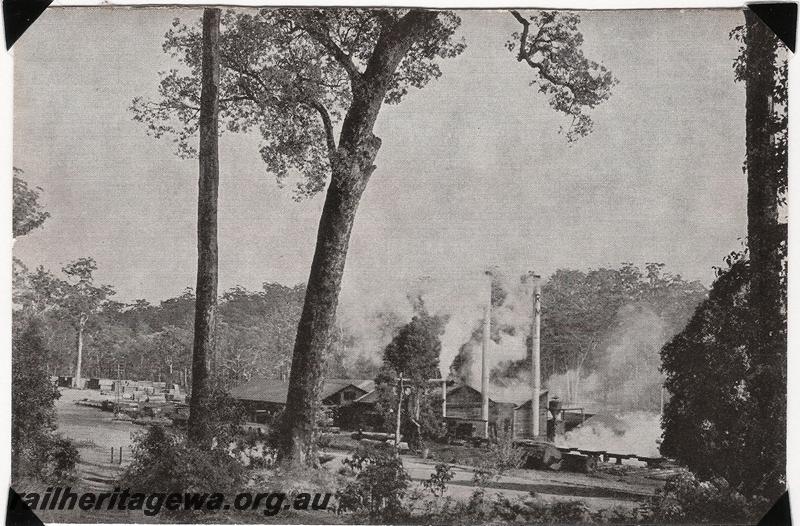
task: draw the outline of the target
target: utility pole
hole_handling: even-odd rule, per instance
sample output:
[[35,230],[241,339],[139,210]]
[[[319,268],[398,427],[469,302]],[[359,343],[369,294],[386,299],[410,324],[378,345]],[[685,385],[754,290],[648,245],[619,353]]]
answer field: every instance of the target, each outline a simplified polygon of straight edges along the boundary
[[541,299],[541,291],[540,276],[532,272],[529,274],[533,281],[533,316],[531,330],[531,383],[532,399],[531,397],[532,438],[538,437],[540,433],[540,426],[539,403],[541,387],[540,346]]

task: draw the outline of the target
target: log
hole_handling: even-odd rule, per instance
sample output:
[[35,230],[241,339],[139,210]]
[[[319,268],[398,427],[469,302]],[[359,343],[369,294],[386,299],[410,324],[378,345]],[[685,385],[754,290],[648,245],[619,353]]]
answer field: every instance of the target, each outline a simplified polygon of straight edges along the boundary
[[562,455],[562,469],[567,471],[583,473],[589,473],[594,471],[597,466],[597,457],[593,455],[583,455],[576,453],[567,453]]

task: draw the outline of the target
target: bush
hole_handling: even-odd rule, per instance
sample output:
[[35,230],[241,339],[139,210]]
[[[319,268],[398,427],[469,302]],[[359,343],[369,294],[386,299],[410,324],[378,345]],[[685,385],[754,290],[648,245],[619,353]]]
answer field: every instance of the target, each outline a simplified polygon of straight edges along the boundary
[[182,493],[187,492],[232,494],[241,490],[244,482],[244,468],[224,448],[215,448],[209,451],[197,449],[190,446],[184,437],[167,431],[163,427],[155,425],[134,437],[132,462],[120,477],[119,486],[129,488],[133,492],[158,493]]
[[51,484],[61,484],[75,480],[75,466],[79,459],[79,453],[72,441],[59,435],[56,435],[51,438],[47,451],[43,455],[44,461],[41,472],[44,480]]
[[762,311],[764,298],[752,295],[751,284],[763,269],[753,269],[745,253],[733,253],[726,258],[727,268],[719,270],[707,299],[702,302],[684,329],[662,348],[661,355],[666,387],[672,395],[664,409],[662,454],[678,460],[701,478],[710,480],[720,476],[746,494],[758,494],[774,501],[784,492],[786,479],[786,322],[783,299],[785,295],[785,276],[773,285],[778,288],[773,299],[779,303],[770,307],[775,316],[765,316]]
[[77,450],[70,441],[53,433],[56,427],[54,401],[61,396],[48,379],[45,369],[47,350],[43,337],[43,325],[35,318],[26,319],[15,316],[12,349],[12,423],[11,438],[12,480],[15,484],[19,479],[29,479],[54,484],[71,480],[74,476],[74,468],[78,458]]
[[438,463],[435,467],[435,471],[430,476],[429,480],[423,481],[422,485],[426,489],[435,497],[440,498],[443,496],[447,488],[447,483],[451,481],[454,477],[452,466],[446,463]]
[[[548,502],[534,496],[513,498],[500,494],[489,496],[473,494],[473,498],[466,502],[457,502],[453,505],[441,508],[417,518],[432,524],[467,525],[483,523],[565,524],[593,523],[595,517],[581,501]],[[635,522],[629,515],[626,522]]]
[[347,512],[366,513],[371,519],[388,520],[396,520],[407,515],[402,505],[402,500],[408,489],[410,478],[403,466],[402,461],[393,448],[362,446],[348,459],[343,462],[355,476],[355,480],[350,481],[344,488],[337,493],[338,503],[338,512]]
[[703,522],[726,523],[753,523],[758,521],[767,510],[769,502],[765,499],[758,497],[748,499],[733,488],[723,479],[719,478],[708,481],[699,481],[693,474],[687,473],[668,480],[663,489],[658,490],[656,494],[649,502],[653,520],[657,522],[681,522],[698,523]]
[[515,447],[512,432],[499,432],[496,441],[490,443],[488,450],[480,459],[477,463],[473,478],[474,485],[480,488],[484,488],[489,481],[493,479],[497,479],[510,469],[516,469],[522,466],[526,457],[526,453],[524,449]]

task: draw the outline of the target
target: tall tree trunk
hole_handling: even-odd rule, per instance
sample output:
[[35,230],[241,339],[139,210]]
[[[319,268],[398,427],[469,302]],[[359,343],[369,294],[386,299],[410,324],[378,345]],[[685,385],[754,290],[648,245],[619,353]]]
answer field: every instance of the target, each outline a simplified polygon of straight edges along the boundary
[[779,176],[775,162],[775,149],[772,134],[774,118],[772,109],[776,83],[776,39],[771,30],[751,10],[745,9],[747,30],[746,99],[746,162],[748,183],[747,206],[748,226],[747,230],[750,259],[753,270],[753,296],[759,311],[759,316],[763,315],[767,318],[774,314],[774,306],[778,303],[774,295],[778,288],[781,265],[778,247],[780,232],[778,225],[779,207],[778,182]]
[[763,468],[761,480],[748,481],[749,489],[777,497],[784,489],[779,481],[785,479],[786,429],[786,320],[784,292],[781,284],[783,265],[781,245],[786,241],[785,225],[779,223],[779,183],[785,162],[778,154],[774,135],[776,119],[773,106],[779,87],[776,60],[778,41],[772,31],[750,9],[745,9],[746,33],[746,146],[748,245],[751,272],[750,297],[754,329],[750,337],[751,362],[748,386],[751,398],[750,433],[746,440],[758,445],[762,452]]
[[437,17],[435,12],[412,10],[392,26],[383,31],[367,64],[366,71],[357,78],[351,78],[353,100],[344,119],[338,147],[331,158],[331,179],[319,225],[316,245],[294,348],[285,410],[283,416],[279,451],[281,458],[296,464],[315,463],[314,446],[314,432],[323,377],[323,355],[333,327],[350,236],[359,202],[370,176],[375,168],[373,163],[382,142],[373,133],[373,127],[395,70],[419,35]]
[[201,93],[199,124],[200,129],[198,203],[198,258],[192,372],[192,388],[188,426],[188,438],[193,445],[205,449],[210,449],[212,441],[208,412],[209,380],[209,359],[213,356],[215,340],[218,275],[217,217],[218,188],[219,178],[218,139],[219,43],[220,9],[205,8],[203,13]]
[[78,319],[77,336],[77,358],[76,371],[73,383],[76,388],[82,388],[82,361],[83,339],[83,335],[86,319],[82,314]]

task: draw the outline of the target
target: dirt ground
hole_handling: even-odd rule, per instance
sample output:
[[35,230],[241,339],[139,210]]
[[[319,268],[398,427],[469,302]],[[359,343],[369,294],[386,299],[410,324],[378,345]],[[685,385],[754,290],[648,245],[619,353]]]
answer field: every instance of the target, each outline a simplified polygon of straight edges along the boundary
[[[595,473],[587,474],[520,469],[511,471],[489,484],[488,494],[496,492],[512,497],[534,494],[546,500],[582,500],[592,511],[619,506],[630,508],[637,507],[660,487],[670,471],[601,464]],[[82,490],[111,491],[114,479],[130,461],[132,436],[146,428],[127,422],[113,420],[111,413],[74,403],[85,398],[96,400],[104,398],[98,391],[63,389],[61,398],[56,402],[58,431],[76,442],[81,458],[78,468],[80,480],[76,485]],[[471,467],[463,465],[454,465],[455,478],[448,484],[447,494],[457,499],[466,499],[473,491]],[[427,480],[434,470],[437,461],[404,454],[403,462],[413,481]],[[80,517],[41,517],[45,519],[73,522],[141,522],[142,518],[117,511],[113,517],[103,514],[90,516],[84,511]],[[338,448],[325,451],[334,458],[324,465],[328,469],[336,473],[342,466],[342,461],[349,453]],[[111,447],[115,449],[113,464],[111,464]],[[120,464],[119,453],[122,446],[122,460]]]

